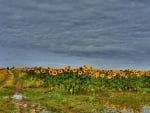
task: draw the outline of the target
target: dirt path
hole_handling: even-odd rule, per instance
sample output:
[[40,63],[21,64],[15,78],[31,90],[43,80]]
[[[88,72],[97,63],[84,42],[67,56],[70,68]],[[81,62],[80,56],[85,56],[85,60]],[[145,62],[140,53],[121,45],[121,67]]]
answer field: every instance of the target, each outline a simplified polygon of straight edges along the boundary
[[10,79],[12,75],[10,71],[11,70],[7,70],[7,74],[6,72],[4,80],[0,83],[0,88],[4,87]]
[[[16,113],[39,113],[43,108],[39,105],[34,102],[25,100],[24,97],[24,93],[22,83],[21,77],[20,79],[19,75],[16,74],[15,76],[16,78],[17,83],[16,81],[14,96],[17,98],[14,98],[15,100]],[[45,113],[47,113],[46,111]]]
[[27,103],[24,101],[23,96],[24,96],[23,93],[22,81],[20,77],[18,77],[20,76],[16,74],[15,77],[16,81],[14,93],[15,105],[16,109],[16,113],[28,113],[27,110]]
[[23,94],[22,82],[20,78],[17,78],[17,82],[15,88],[15,93],[19,94]]

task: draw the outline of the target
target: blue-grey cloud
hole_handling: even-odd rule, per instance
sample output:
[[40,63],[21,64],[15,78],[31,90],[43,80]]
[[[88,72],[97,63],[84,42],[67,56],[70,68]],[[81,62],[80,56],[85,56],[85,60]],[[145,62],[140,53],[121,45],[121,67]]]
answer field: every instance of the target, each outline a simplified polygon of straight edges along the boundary
[[[124,1],[116,0],[92,0],[78,0],[74,1],[66,0],[41,0],[18,0],[14,1],[10,0],[0,0],[0,49],[0,63],[8,65],[23,65],[24,63],[29,64],[42,64],[46,64],[46,62],[52,62],[57,59],[59,65],[59,63],[65,64],[68,63],[76,65],[80,63],[87,63],[95,65],[99,65],[100,62],[107,67],[109,65],[116,65],[115,67],[129,66],[129,64],[133,64],[135,68],[136,67],[149,68],[150,64],[148,62],[150,55],[149,53],[150,49],[150,37],[149,39],[150,34],[149,30],[150,26],[150,15],[149,17],[150,10],[149,6],[150,2],[145,0],[142,2],[139,0],[134,0],[132,1],[128,0]],[[14,61],[11,61],[12,57]],[[55,55],[57,57],[55,60]]]

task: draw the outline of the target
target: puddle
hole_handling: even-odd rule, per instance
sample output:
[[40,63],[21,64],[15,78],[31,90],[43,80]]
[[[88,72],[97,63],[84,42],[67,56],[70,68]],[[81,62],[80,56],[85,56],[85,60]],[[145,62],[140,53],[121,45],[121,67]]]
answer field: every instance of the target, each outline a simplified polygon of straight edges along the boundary
[[[12,98],[14,99],[16,111],[14,112],[19,113],[53,113],[55,112],[49,111],[45,108],[47,107],[42,106],[41,104],[25,100],[27,98],[22,94],[17,93],[13,95]],[[139,110],[135,110],[131,108],[124,108],[120,110],[116,109],[118,108],[107,106],[106,104],[106,107],[104,111],[102,112],[105,113],[150,113],[150,106],[144,106],[140,109],[139,107]],[[2,97],[5,98],[9,98],[9,96],[4,96],[6,97]]]
[[16,109],[15,113],[49,113],[51,112],[47,110],[46,107],[43,106],[38,103],[36,103],[29,101],[24,100],[26,97],[24,95],[16,93],[16,95],[15,93],[12,97],[13,100],[14,98],[14,104]]
[[48,111],[44,109],[45,110],[43,110],[39,113],[49,113],[49,111]]
[[20,99],[20,96],[18,100],[18,96],[16,100],[15,98],[15,103],[16,113],[48,113],[50,112],[45,109],[47,108],[39,104],[26,101],[25,101],[22,99]]
[[[14,102],[13,102],[15,106],[15,110],[14,113],[57,113],[53,111],[48,111],[46,107],[41,105],[40,103],[36,103],[31,101],[27,101],[25,96],[21,94],[15,94],[11,97],[7,96],[2,97],[4,98],[13,99]],[[116,109],[118,108],[106,106],[105,110],[102,112],[103,111],[90,112],[93,113],[150,113],[150,106],[144,106],[138,109],[140,110],[137,111],[133,110],[135,109],[129,108],[124,108],[120,110]]]
[[141,111],[143,112],[141,113],[150,113],[150,107],[146,106],[144,106]]
[[123,113],[150,113],[150,107],[146,106],[148,107],[145,106],[143,107],[141,107],[143,108],[139,110],[141,111],[135,111],[132,109],[125,109],[120,112]]
[[23,99],[23,95],[21,94],[14,94],[12,98],[18,100],[22,100]]
[[144,106],[140,109],[139,110],[135,110],[131,108],[119,110],[116,108],[112,108],[107,106],[105,110],[102,112],[107,113],[150,113],[150,106]]

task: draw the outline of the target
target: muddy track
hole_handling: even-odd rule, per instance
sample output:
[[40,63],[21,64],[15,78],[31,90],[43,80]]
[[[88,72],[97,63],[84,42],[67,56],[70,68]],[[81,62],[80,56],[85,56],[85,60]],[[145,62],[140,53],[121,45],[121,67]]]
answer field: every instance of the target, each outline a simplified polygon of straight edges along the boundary
[[[14,95],[12,97],[14,100],[15,109],[15,113],[38,113],[43,110],[45,110],[46,107],[41,106],[39,103],[37,103],[27,100],[24,99],[24,93],[23,95],[24,91],[23,93],[22,79],[21,79],[18,74],[20,73],[14,74],[11,70],[7,70],[5,74],[5,78],[4,79],[0,84],[0,89],[2,86],[2,88],[7,86],[7,83],[10,81],[14,81],[12,82],[16,81],[15,87],[13,88],[14,92]],[[49,113],[47,112],[45,111],[45,113]],[[21,99],[20,97],[21,95]],[[12,113],[14,113],[13,111]]]
[[[15,101],[16,113],[39,113],[39,112],[43,110],[41,109],[46,109],[44,107],[40,106],[40,105],[35,103],[35,102],[25,100],[24,98],[20,99],[17,99],[16,97]],[[17,75],[15,75],[17,83],[16,81],[15,92],[14,94],[16,95],[20,95],[24,97],[23,91],[22,82],[21,78]]]
[[[5,77],[3,81],[1,82],[0,83],[0,88],[5,87],[5,86],[7,83],[11,78],[12,77],[14,77],[14,74],[9,70],[7,70],[7,74],[6,72]],[[18,78],[20,77],[16,75],[16,82],[17,80],[15,87],[15,93],[21,93],[22,95],[23,92],[22,83],[20,78]]]
[[12,75],[13,74],[9,71],[11,70],[7,70],[7,74],[6,72],[5,77],[3,81],[1,82],[0,83],[0,88],[4,87],[5,85]]
[[14,88],[15,86],[14,93],[19,94],[23,94],[22,80],[21,79],[19,76],[19,73],[13,73],[12,71],[8,72],[13,76],[14,76],[14,80],[15,82],[14,86],[15,84]]
[[22,82],[20,78],[18,76],[17,81],[15,88],[15,93],[19,94],[23,94]]

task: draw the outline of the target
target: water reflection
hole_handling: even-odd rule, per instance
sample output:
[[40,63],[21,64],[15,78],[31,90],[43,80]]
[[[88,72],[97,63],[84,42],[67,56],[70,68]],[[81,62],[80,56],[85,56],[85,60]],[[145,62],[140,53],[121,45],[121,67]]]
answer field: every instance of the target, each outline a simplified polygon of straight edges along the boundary
[[27,104],[23,102],[23,101],[19,99],[15,99],[15,101],[16,113],[28,113],[27,106]]
[[23,100],[17,100],[15,101],[16,113],[48,113],[48,110],[47,112],[46,108],[43,107],[37,104],[33,104],[26,102],[21,101]]
[[27,101],[26,101],[21,97],[24,97],[20,94],[15,94],[13,97],[15,102],[15,106],[16,110],[15,113],[50,113],[46,110],[47,109],[39,104]]
[[107,106],[103,112],[106,113],[150,113],[150,107],[148,106],[143,106],[143,107],[138,109],[128,108],[122,108],[118,109],[115,107],[113,107]]
[[[35,103],[31,103],[33,102],[26,101],[22,99],[15,99],[15,103],[16,111],[15,113],[52,113],[52,110],[51,112],[46,110],[46,107],[43,107],[42,105]],[[107,106],[104,110],[103,112],[101,111],[96,112],[96,113],[150,113],[150,107],[148,106],[142,106],[144,107],[134,109],[134,108],[123,107],[117,108],[119,107],[116,107],[112,106],[114,107]]]
[[148,106],[144,106],[141,111],[143,113],[150,113],[150,107]]
[[[13,98],[15,102],[15,107],[16,109],[15,113],[52,113],[55,111],[47,111],[46,107],[43,106],[38,103],[37,103],[30,101],[25,100],[23,95],[21,94],[15,94],[13,97]],[[91,113],[150,113],[150,106],[143,105],[142,107],[142,105],[140,106],[141,105],[137,106],[131,106],[133,107],[126,105],[128,106],[115,105],[113,104],[109,105],[111,104],[106,104],[105,109],[102,111],[98,111],[92,112],[91,110]]]
[[135,110],[131,108],[129,109],[125,109],[121,110],[121,112],[119,113],[150,113],[150,107],[146,106],[142,107],[141,109]]
[[23,99],[23,95],[21,94],[15,94],[12,98],[16,99],[17,100],[22,100]]

